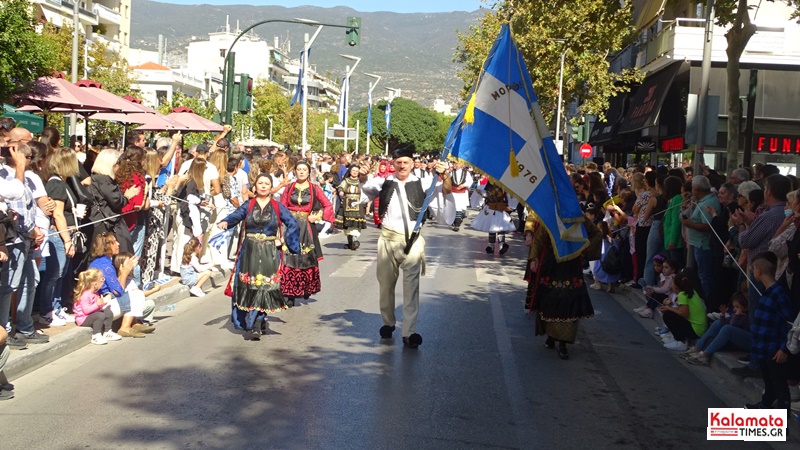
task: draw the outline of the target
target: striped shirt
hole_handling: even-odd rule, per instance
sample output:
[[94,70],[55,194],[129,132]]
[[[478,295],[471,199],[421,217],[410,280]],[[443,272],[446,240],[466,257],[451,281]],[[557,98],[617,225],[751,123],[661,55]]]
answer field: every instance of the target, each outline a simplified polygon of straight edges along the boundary
[[742,249],[748,249],[748,264],[751,264],[754,258],[761,253],[767,251],[770,241],[778,229],[786,218],[784,211],[785,207],[785,202],[780,201],[771,205],[765,206],[762,212],[758,214],[750,225],[746,230],[742,230],[739,235],[739,241]]

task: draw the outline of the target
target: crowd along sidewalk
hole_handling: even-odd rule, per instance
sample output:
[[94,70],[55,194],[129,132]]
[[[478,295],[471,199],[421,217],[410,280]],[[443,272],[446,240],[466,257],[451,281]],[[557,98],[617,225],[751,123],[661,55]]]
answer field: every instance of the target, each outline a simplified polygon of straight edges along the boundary
[[[92,328],[76,326],[73,322],[64,327],[52,328],[42,330],[51,338],[49,342],[45,344],[28,345],[26,349],[12,351],[4,371],[8,379],[12,381],[36,370],[89,344],[91,340]],[[161,290],[147,298],[155,302],[156,311],[155,315],[156,319],[161,319],[166,315],[164,309],[190,297],[189,287],[180,284],[180,278],[175,278],[162,285]],[[230,271],[215,271],[211,277],[211,290],[225,286],[230,275]],[[205,289],[208,293],[208,283]]]

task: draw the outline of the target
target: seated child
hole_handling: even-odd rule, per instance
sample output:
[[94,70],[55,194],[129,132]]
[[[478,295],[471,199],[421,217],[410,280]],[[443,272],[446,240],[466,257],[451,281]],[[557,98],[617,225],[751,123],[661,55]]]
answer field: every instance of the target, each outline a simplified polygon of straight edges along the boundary
[[92,267],[80,273],[74,292],[74,306],[76,325],[93,328],[91,343],[97,345],[105,345],[110,340],[116,341],[123,338],[112,331],[113,313],[108,305],[112,294],[99,295],[99,291],[103,286],[105,279],[101,271]]
[[673,289],[673,284],[677,266],[675,262],[666,260],[663,255],[658,254],[653,257],[655,274],[659,274],[660,278],[659,286],[644,286],[644,292],[647,297],[647,304],[634,310],[643,318],[653,318],[654,310],[663,304],[668,305],[673,304],[677,297]]
[[191,238],[184,247],[182,262],[180,269],[181,277],[181,283],[190,287],[189,291],[193,296],[201,297],[205,295],[202,286],[211,276],[214,265],[210,263],[208,264],[200,264],[201,242],[196,238]]
[[727,344],[732,344],[741,350],[750,352],[751,346],[751,336],[749,330],[749,318],[747,308],[747,300],[743,294],[737,292],[732,298],[734,312],[733,316],[723,316],[714,322],[703,335],[696,345],[684,354],[688,362],[695,365],[709,365],[709,359],[711,355],[724,348]]
[[[126,317],[132,317],[132,330],[142,334],[151,333],[155,330],[155,327],[141,323],[143,321],[152,322],[155,309],[155,301],[146,299],[147,295],[160,289],[158,286],[145,292],[140,289],[131,276],[124,280],[120,279],[120,283],[125,287],[125,293],[129,296],[130,302],[130,310],[123,315]],[[114,257],[114,265],[118,272],[118,276],[121,275],[121,268],[125,262],[134,256],[129,253],[120,253]]]

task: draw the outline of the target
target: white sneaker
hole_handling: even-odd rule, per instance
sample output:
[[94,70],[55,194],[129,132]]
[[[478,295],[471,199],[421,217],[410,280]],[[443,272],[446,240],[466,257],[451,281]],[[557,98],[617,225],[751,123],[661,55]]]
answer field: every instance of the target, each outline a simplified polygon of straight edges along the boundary
[[193,295],[197,297],[202,297],[206,295],[205,293],[201,288],[197,286],[193,286],[193,287],[189,289],[190,294]]
[[64,326],[68,323],[63,319],[55,315],[53,311],[52,311],[46,315],[39,317],[39,323],[41,324],[48,325],[52,327],[59,327]]
[[602,289],[602,285],[599,283],[596,282],[592,284],[588,287],[591,289],[597,290],[601,290]]
[[103,345],[107,344],[107,341],[100,333],[92,335],[91,344],[98,345]]
[[54,311],[54,314],[59,318],[63,320],[68,323],[74,323],[76,318],[72,315],[68,314],[66,308],[62,307],[60,310]]
[[673,341],[664,344],[664,347],[670,350],[678,351],[683,352],[687,350],[688,348],[686,344],[684,342],[678,341],[673,340]]
[[718,312],[707,313],[707,317],[713,321],[714,320],[719,320],[721,316],[722,315]]
[[583,274],[588,276],[592,275],[592,273],[591,269],[585,269],[584,271],[583,269]]
[[111,330],[108,331],[101,336],[108,341],[117,341],[122,339],[122,337],[116,333]]
[[794,386],[789,386],[790,394],[790,401],[793,402],[800,402],[800,385],[796,385]]
[[663,343],[667,343],[675,341],[674,337],[670,332],[669,334],[663,335],[661,337]]

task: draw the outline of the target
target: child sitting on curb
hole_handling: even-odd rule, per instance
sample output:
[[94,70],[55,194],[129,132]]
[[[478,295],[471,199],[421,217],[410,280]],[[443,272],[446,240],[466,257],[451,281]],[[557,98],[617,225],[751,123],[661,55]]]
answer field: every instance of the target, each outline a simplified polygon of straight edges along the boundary
[[101,297],[98,292],[103,286],[105,279],[101,271],[97,269],[91,268],[80,273],[74,292],[74,305],[76,325],[92,328],[93,332],[91,343],[97,345],[105,345],[110,340],[115,341],[123,338],[112,331],[113,315],[109,304],[112,295],[106,294]]
[[677,270],[677,263],[671,261],[667,261],[663,255],[658,254],[653,257],[654,269],[655,273],[659,275],[660,279],[659,286],[644,286],[644,292],[647,297],[647,304],[634,310],[643,318],[653,318],[654,310],[662,304],[669,306],[672,305],[677,297],[673,290],[674,277]]
[[682,272],[675,277],[673,289],[678,295],[677,305],[669,306],[665,305],[660,307],[664,322],[670,333],[662,336],[665,348],[678,351],[687,351],[686,341],[697,339],[706,331],[707,325],[706,310],[704,302],[695,288],[695,282],[688,272]]
[[190,294],[199,297],[203,297],[206,293],[202,290],[202,286],[211,276],[214,265],[210,263],[208,264],[201,264],[199,258],[201,250],[201,242],[196,238],[191,238],[184,247],[182,262],[180,269],[181,275],[181,284],[190,286]]
[[751,336],[749,330],[749,318],[747,308],[747,298],[741,293],[735,293],[731,301],[735,313],[731,316],[722,316],[711,325],[694,347],[680,356],[686,358],[689,363],[696,365],[709,365],[709,358],[716,352],[722,350],[727,344],[732,344],[741,350],[750,352],[751,346]]

